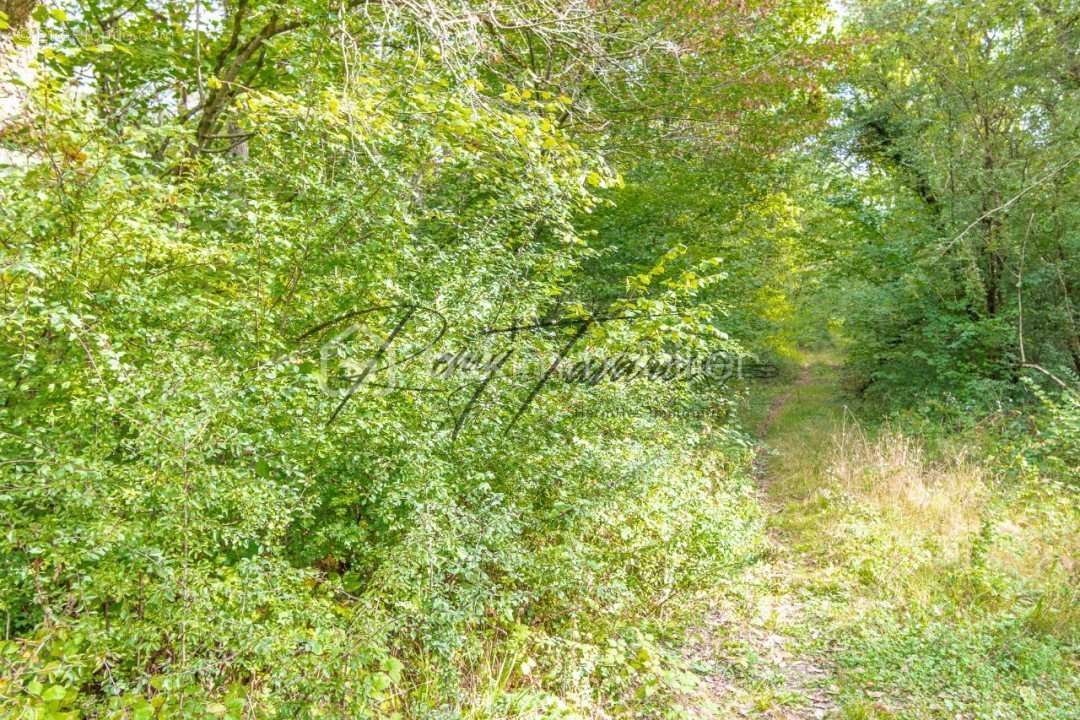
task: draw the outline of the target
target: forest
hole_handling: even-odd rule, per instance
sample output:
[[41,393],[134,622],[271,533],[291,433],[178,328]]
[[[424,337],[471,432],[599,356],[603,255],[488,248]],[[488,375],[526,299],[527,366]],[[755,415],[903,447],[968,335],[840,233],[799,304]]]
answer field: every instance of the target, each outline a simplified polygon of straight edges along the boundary
[[385,720],[1075,720],[1080,717],[1080,8],[1078,0],[0,0],[0,718],[16,720],[325,718]]

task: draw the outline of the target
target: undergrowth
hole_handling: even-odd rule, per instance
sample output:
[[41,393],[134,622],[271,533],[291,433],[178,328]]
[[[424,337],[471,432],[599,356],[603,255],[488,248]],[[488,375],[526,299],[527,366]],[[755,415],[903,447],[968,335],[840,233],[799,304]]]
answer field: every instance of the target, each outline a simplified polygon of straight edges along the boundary
[[788,395],[786,408],[774,417],[768,436],[775,452],[770,467],[768,497],[781,504],[774,525],[800,561],[802,571],[779,581],[785,592],[805,599],[806,609],[786,632],[803,639],[803,652],[831,659],[838,705],[846,718],[1071,718],[1080,700],[1077,669],[1080,616],[1077,611],[1077,558],[1080,518],[1075,487],[1025,461],[1030,447],[1015,447],[991,420],[962,435],[943,427],[932,437],[922,415],[917,436],[903,416],[875,422],[844,402],[838,371],[817,360],[804,386],[780,386],[754,405],[754,415],[763,416],[768,397]]

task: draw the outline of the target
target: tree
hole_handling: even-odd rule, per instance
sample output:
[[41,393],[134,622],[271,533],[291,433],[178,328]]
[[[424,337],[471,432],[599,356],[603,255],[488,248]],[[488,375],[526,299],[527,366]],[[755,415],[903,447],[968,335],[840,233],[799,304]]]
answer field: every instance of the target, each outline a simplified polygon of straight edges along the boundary
[[[858,313],[867,324],[867,357],[895,351],[923,368],[906,377],[942,378],[961,368],[982,377],[1009,379],[1025,362],[1080,371],[1080,350],[1073,308],[1079,248],[1072,242],[1078,217],[1073,212],[1080,147],[1074,134],[1078,97],[1074,75],[1077,10],[1074,3],[924,3],[890,2],[859,3],[852,34],[868,38],[847,92],[850,140],[842,152],[870,162],[871,173],[890,178],[896,189],[884,189],[877,228],[889,243],[905,248],[896,265],[874,269],[878,282],[890,284],[890,302],[876,304],[886,313]],[[910,202],[919,203],[922,223],[910,223]],[[1023,326],[1025,354],[1021,357],[1019,328]],[[880,339],[894,344],[891,351],[880,347]],[[872,176],[876,191],[884,187]]]

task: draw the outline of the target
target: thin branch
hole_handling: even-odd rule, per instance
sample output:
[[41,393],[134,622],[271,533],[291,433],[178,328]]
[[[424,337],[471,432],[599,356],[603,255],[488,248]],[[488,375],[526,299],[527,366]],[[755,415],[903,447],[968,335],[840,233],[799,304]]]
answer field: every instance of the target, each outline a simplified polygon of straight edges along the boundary
[[1004,203],[985,212],[973,221],[943,247],[937,257],[938,260],[946,254],[949,250],[973,228],[988,217],[1008,208],[1014,203],[1029,192],[1056,175],[1080,158],[1080,152],[1053,170],[1047,173]]

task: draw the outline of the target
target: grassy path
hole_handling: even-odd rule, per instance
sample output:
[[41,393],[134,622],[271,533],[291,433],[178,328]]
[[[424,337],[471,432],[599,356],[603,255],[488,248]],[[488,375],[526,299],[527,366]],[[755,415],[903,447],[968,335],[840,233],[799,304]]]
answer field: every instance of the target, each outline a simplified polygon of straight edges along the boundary
[[880,720],[894,718],[970,720],[977,718],[1079,718],[1080,698],[1075,640],[1075,593],[1058,605],[1058,628],[1043,626],[1037,596],[1052,597],[1065,585],[1041,563],[1038,576],[1028,573],[1038,555],[1037,540],[1067,558],[1075,547],[1075,517],[1018,538],[1000,536],[988,517],[1008,528],[1025,526],[999,501],[991,503],[987,473],[962,452],[949,462],[927,460],[918,441],[886,431],[871,439],[862,432],[843,402],[839,369],[831,358],[819,356],[794,376],[763,387],[751,401],[748,420],[765,446],[756,467],[758,493],[766,512],[766,543],[760,558],[716,603],[693,643],[695,657],[711,667],[699,717],[734,718]]
[[698,643],[706,646],[713,657],[723,658],[720,671],[712,677],[710,691],[715,717],[761,717],[787,720],[836,717],[838,711],[831,659],[826,654],[807,646],[814,634],[813,608],[808,607],[802,581],[816,572],[810,557],[795,550],[813,541],[811,528],[785,523],[791,508],[811,486],[819,469],[815,465],[842,411],[830,402],[839,395],[833,368],[824,364],[804,367],[796,378],[774,385],[754,399],[749,421],[765,444],[754,466],[759,496],[768,513],[767,544],[760,559],[714,609]]

